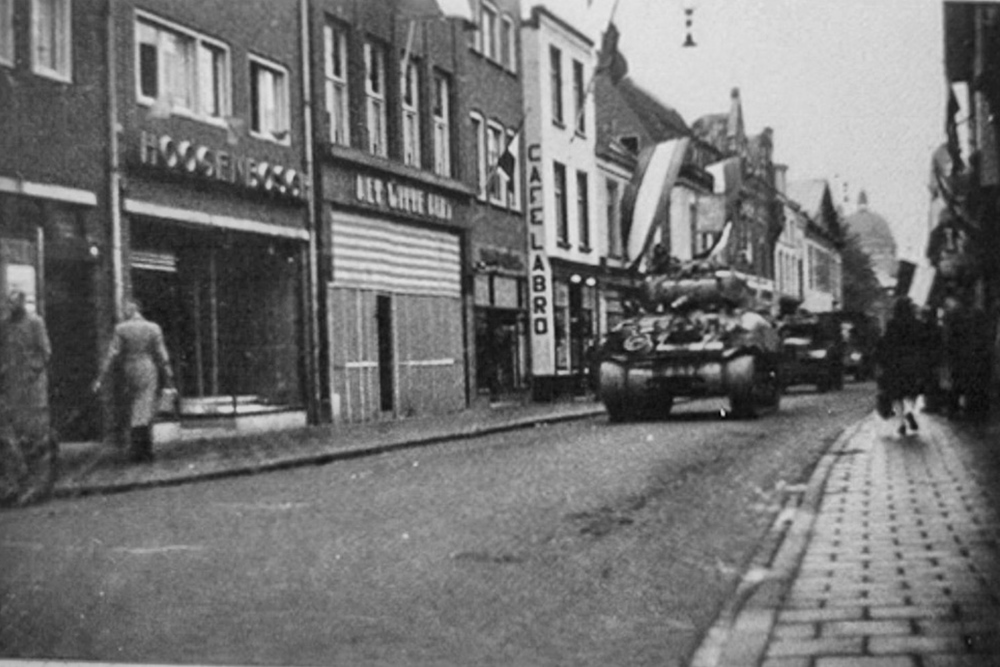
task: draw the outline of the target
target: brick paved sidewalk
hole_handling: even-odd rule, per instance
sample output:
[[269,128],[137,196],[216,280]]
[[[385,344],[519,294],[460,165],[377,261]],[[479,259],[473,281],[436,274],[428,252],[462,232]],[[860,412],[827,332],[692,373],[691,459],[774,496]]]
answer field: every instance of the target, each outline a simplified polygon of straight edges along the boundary
[[520,428],[604,414],[603,405],[592,400],[568,400],[548,403],[532,403],[494,407],[485,406],[442,416],[337,426],[325,425],[294,430],[206,440],[157,443],[154,447],[156,461],[146,464],[132,463],[112,446],[100,443],[61,444],[59,476],[54,491],[56,497],[103,493],[249,474],[307,465],[317,465],[340,459]]
[[1000,428],[970,429],[935,416],[920,415],[921,431],[903,438],[893,434],[895,424],[871,415],[845,434],[822,460],[793,519],[781,517],[775,529],[785,532],[784,542],[770,561],[750,570],[731,607],[725,611],[694,656],[692,667],[935,667],[1000,665],[1000,521],[998,500]]

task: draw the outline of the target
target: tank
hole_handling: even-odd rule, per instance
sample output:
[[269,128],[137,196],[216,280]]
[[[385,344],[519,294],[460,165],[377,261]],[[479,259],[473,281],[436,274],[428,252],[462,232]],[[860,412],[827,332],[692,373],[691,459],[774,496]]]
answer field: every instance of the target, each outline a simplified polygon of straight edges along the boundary
[[650,276],[644,281],[641,308],[623,320],[598,346],[594,359],[597,391],[612,421],[667,416],[677,397],[723,397],[728,399],[731,413],[738,418],[749,418],[778,409],[782,385],[779,379],[780,339],[771,321],[750,308],[751,294],[745,282],[730,270],[692,263],[685,266],[673,267],[669,273]]

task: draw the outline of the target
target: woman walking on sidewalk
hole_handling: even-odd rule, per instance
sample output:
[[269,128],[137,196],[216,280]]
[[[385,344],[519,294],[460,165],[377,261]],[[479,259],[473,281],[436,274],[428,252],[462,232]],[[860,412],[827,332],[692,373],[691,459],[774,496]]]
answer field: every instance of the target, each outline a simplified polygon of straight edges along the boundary
[[915,317],[913,306],[908,298],[902,296],[895,303],[892,317],[887,324],[885,332],[877,345],[875,359],[877,366],[879,389],[893,402],[895,413],[901,419],[897,431],[901,436],[905,436],[908,429],[915,431],[920,428],[913,414],[917,396],[922,392],[928,359],[927,338],[924,326]]
[[99,375],[93,386],[95,393],[100,390],[109,372],[117,362],[120,367],[129,414],[131,456],[134,461],[147,462],[153,460],[152,443],[152,423],[156,415],[160,394],[164,387],[173,387],[173,379],[161,327],[143,318],[138,301],[128,300],[124,308],[125,319],[116,326],[110,346],[101,366]]

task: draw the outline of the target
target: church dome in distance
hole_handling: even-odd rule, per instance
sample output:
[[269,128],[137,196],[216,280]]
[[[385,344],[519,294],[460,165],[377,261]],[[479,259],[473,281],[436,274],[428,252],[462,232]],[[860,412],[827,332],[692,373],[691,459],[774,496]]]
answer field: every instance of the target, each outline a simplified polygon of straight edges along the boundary
[[872,211],[868,207],[867,194],[862,190],[858,198],[858,210],[844,219],[851,233],[856,234],[861,242],[862,247],[867,248],[877,247],[887,249],[891,247],[893,256],[896,250],[896,242],[889,224],[882,216]]
[[894,284],[898,264],[897,259],[897,245],[891,229],[885,218],[869,209],[866,192],[861,191],[858,198],[858,210],[844,219],[848,233],[858,237],[860,247],[869,255],[878,280],[885,288]]

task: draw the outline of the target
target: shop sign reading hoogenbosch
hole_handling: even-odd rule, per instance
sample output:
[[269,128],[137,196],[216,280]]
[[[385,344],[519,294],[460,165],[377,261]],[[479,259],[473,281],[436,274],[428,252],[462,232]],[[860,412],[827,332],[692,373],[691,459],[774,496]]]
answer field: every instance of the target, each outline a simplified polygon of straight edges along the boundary
[[297,170],[280,165],[215,149],[186,140],[178,140],[166,134],[158,135],[142,131],[140,141],[140,162],[145,165],[160,167],[202,178],[230,183],[282,197],[293,199],[301,199],[303,182],[301,173]]
[[452,203],[444,197],[430,193],[418,188],[393,181],[358,174],[355,183],[355,194],[358,201],[381,208],[437,218],[443,220],[451,220],[453,215]]

